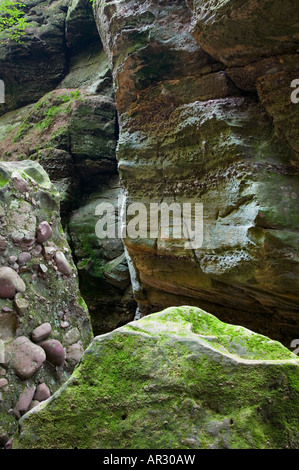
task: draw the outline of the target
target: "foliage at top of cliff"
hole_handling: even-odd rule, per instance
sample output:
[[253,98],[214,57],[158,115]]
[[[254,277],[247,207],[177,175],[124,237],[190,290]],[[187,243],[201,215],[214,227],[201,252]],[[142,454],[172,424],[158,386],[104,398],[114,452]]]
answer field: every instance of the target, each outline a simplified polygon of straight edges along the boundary
[[0,0],[0,44],[10,39],[20,42],[22,37],[25,33],[25,29],[27,25],[26,20],[24,17],[25,12],[21,9],[26,6],[20,2],[12,0]]

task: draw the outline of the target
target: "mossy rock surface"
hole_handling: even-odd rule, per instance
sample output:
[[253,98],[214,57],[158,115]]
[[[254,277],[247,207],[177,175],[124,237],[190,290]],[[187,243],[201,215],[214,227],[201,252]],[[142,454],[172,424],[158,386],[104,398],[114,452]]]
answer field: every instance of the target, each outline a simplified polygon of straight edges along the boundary
[[299,359],[279,343],[242,327],[226,324],[199,308],[186,306],[169,308],[161,312],[150,315],[104,335],[96,337],[86,351],[70,379],[48,400],[23,416],[20,422],[20,433],[14,443],[14,449],[45,448],[161,449],[228,448],[299,448],[299,422],[297,410],[299,403]]

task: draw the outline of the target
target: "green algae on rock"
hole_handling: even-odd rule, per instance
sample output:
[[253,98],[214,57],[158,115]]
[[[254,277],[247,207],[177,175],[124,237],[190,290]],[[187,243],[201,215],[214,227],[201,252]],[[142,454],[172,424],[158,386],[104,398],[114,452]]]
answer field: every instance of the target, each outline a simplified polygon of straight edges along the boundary
[[212,315],[196,307],[183,306],[170,308],[143,318],[102,336],[95,337],[70,378],[53,396],[24,415],[20,421],[20,432],[14,443],[14,449],[49,448],[155,449],[268,448],[299,448],[299,420],[297,410],[299,403],[299,359],[279,343],[242,327],[223,323]]

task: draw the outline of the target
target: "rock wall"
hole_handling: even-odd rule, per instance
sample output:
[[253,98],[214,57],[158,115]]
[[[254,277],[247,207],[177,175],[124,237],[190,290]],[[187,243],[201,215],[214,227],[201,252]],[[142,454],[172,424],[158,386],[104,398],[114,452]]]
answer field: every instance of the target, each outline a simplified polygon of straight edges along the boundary
[[203,244],[195,249],[186,249],[184,238],[152,236],[149,231],[138,238],[126,237],[125,244],[135,272],[134,294],[143,314],[151,313],[167,306],[190,304],[199,306],[232,323],[240,323],[288,344],[298,333],[298,187],[298,114],[296,104],[291,102],[291,81],[298,75],[298,24],[293,1],[287,2],[282,16],[279,2],[248,2],[245,8],[243,2],[159,1],[136,2],[125,1],[95,2],[95,13],[100,35],[111,66],[115,87],[120,130],[117,153],[120,178],[126,194],[126,207],[135,202],[143,203],[149,215],[151,203],[203,204]]
[[61,225],[59,210],[59,195],[41,166],[34,161],[0,163],[0,352],[0,447],[11,445],[11,439],[17,428],[17,420],[31,407],[46,399],[59,388],[69,376],[93,337],[89,313],[79,291],[77,272],[71,257],[71,252]]

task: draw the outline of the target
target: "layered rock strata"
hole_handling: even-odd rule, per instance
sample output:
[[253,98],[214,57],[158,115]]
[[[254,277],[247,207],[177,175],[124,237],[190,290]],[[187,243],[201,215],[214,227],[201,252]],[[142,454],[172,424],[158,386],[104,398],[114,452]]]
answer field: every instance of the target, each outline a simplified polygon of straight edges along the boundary
[[[119,114],[120,132],[117,154],[120,177],[126,193],[126,208],[133,203],[142,203],[150,215],[150,204],[175,203],[182,209],[184,203],[203,204],[202,235],[192,249],[186,249],[187,235],[183,231],[183,219],[170,219],[170,225],[181,225],[181,233],[162,238],[161,221],[156,234],[150,233],[148,219],[145,229],[135,231],[134,236],[126,235],[125,244],[135,272],[134,293],[142,313],[151,313],[169,305],[190,304],[200,306],[230,322],[240,323],[289,344],[299,332],[298,326],[298,147],[296,104],[291,102],[291,78],[296,78],[296,26],[290,1],[282,19],[278,1],[259,5],[251,1],[244,9],[240,2],[190,2],[135,2],[127,1],[96,2],[95,14],[103,44],[111,65],[116,91],[116,103]],[[275,37],[268,37],[267,22],[255,20],[261,9],[281,24]],[[280,36],[280,32],[289,30],[286,36]]]

